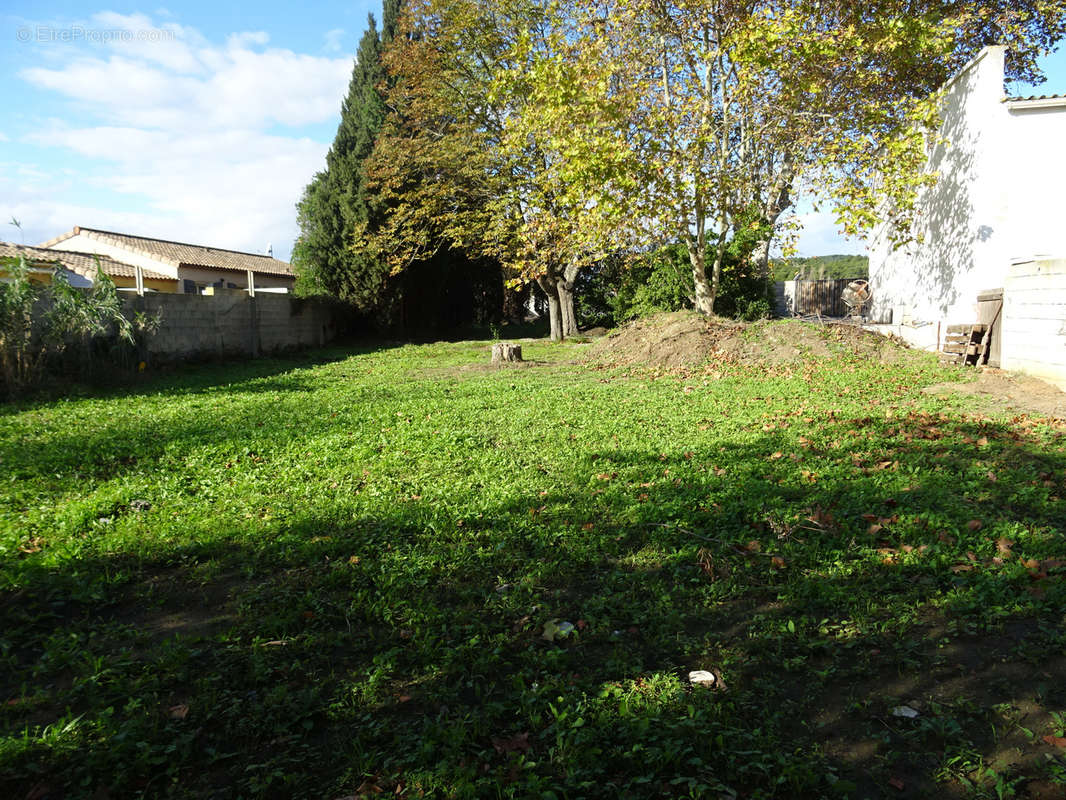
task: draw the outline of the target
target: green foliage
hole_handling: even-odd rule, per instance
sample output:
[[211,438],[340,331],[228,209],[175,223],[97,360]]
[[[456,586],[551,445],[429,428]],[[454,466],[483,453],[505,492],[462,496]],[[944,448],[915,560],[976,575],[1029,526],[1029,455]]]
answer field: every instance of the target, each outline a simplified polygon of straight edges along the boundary
[[133,344],[135,331],[151,324],[141,314],[133,322],[124,315],[116,287],[107,274],[100,270],[92,288],[87,291],[73,288],[61,270],[56,270],[49,284],[42,285],[31,282],[29,265],[22,256],[0,260],[0,268],[7,276],[0,286],[0,374],[5,392],[12,397],[39,383],[50,361],[59,357],[70,347],[90,344],[93,338],[113,334],[121,341]]
[[[578,277],[576,298],[577,314],[582,326],[615,326],[632,319],[664,311],[677,311],[693,307],[691,265],[686,245],[678,243],[663,247],[629,265],[618,259],[607,259]],[[750,257],[751,237],[733,237],[727,246],[715,308],[717,314],[749,321],[769,317],[771,308],[770,295],[773,287],[760,274]]]
[[389,0],[384,7],[383,36],[379,35],[373,16],[369,18],[368,27],[360,41],[347,95],[342,104],[340,123],[323,171],[316,174],[305,190],[297,208],[300,232],[293,251],[293,263],[297,276],[297,291],[302,294],[327,294],[350,302],[366,312],[380,305],[389,275],[388,266],[362,249],[353,249],[355,230],[369,223],[373,211],[371,199],[366,192],[363,164],[370,155],[385,116],[385,105],[381,93],[386,77],[381,59],[383,49],[396,28],[399,0]]
[[[914,796],[980,797],[1002,778],[1066,782],[1060,750],[1041,740],[1061,730],[1066,690],[1060,675],[1066,593],[1062,566],[1066,443],[1061,426],[1037,418],[970,410],[922,388],[956,378],[929,354],[902,352],[892,365],[839,346],[832,329],[772,321],[752,333],[794,342],[801,330],[820,339],[830,355],[778,366],[717,363],[679,379],[580,367],[581,347],[523,343],[534,368],[485,371],[489,342],[322,351],[306,358],[186,368],[132,392],[12,406],[0,415],[0,687],[0,797],[25,798],[33,790],[67,798],[165,796],[178,798],[395,796],[652,798],[675,797],[815,798],[884,796],[900,773]],[[685,678],[697,668],[722,676],[724,690],[696,689]],[[552,619],[575,625],[569,636],[549,642],[542,634]],[[1005,740],[1019,751],[1012,767],[999,762]],[[917,720],[892,716],[901,704],[918,704]]]
[[861,255],[826,255],[813,257],[793,257],[774,260],[772,264],[775,281],[790,281],[799,273],[801,279],[807,280],[852,278],[857,279],[867,279],[869,272],[869,257]]

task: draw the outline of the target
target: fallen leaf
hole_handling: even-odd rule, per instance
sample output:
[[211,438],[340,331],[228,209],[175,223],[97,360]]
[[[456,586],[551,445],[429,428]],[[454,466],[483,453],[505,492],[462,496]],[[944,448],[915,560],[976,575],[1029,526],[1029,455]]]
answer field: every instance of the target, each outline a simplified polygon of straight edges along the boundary
[[782,569],[786,567],[786,562],[784,558],[780,556],[773,556],[771,560],[772,566],[776,568]]
[[1041,738],[1044,742],[1052,746],[1060,748],[1066,748],[1066,737],[1058,737],[1051,735],[1046,735]]
[[403,703],[409,702],[413,698],[409,695],[405,694],[402,694],[397,697],[398,702]]
[[900,778],[894,777],[889,779],[888,784],[893,788],[899,791],[903,791],[905,787],[905,783]]
[[1014,542],[1002,537],[996,541],[997,547],[997,551],[1002,555],[1008,557],[1012,554],[1011,549],[1014,543]]
[[962,564],[957,564],[950,567],[951,571],[956,574],[972,571],[974,568],[973,564],[960,563]]
[[571,622],[561,622],[556,618],[545,623],[542,634],[542,638],[549,642],[553,642],[557,639],[564,638],[569,635],[574,631],[575,627]]
[[975,531],[979,530],[983,527],[983,523],[979,520],[975,519],[971,519],[966,525],[967,529],[971,531]]
[[168,710],[168,716],[173,719],[183,720],[187,717],[189,710],[189,706],[185,704],[173,705]]
[[777,460],[783,457],[783,453],[780,451],[778,451],[773,453],[770,457],[773,460]]

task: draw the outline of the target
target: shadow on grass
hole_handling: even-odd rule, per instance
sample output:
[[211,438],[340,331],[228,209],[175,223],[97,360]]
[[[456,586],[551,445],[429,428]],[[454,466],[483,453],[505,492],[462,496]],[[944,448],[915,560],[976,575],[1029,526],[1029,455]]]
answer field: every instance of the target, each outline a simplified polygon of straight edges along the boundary
[[[29,558],[21,567],[18,588],[0,595],[3,620],[1,791],[17,798],[36,787],[47,796],[334,796],[388,792],[398,796],[715,797],[866,797],[975,796],[1001,788],[1034,794],[1066,778],[1060,750],[1042,740],[1066,705],[1066,583],[1062,578],[1065,456],[1034,437],[995,423],[915,414],[898,420],[828,419],[804,428],[803,442],[783,428],[722,447],[684,446],[669,454],[598,449],[576,464],[564,490],[522,493],[473,515],[410,499],[368,519],[324,507],[264,531],[223,520],[147,561],[102,553],[70,558],[55,568]],[[711,669],[726,682],[721,691],[693,690],[685,676],[693,669]],[[553,642],[542,635],[551,620],[574,622],[576,633]],[[892,714],[904,704],[920,712],[914,720]]]
[[[244,391],[284,391],[293,389],[290,374],[296,371],[345,360],[351,356],[374,353],[403,346],[404,342],[389,340],[353,340],[335,342],[329,346],[317,349],[251,359],[215,359],[168,364],[153,368],[142,374],[115,372],[113,385],[92,385],[56,379],[44,391],[12,401],[0,402],[0,418],[49,405],[59,400],[71,398],[131,398],[156,395],[178,396],[213,392],[219,389],[238,386]],[[283,375],[278,381],[264,380]]]

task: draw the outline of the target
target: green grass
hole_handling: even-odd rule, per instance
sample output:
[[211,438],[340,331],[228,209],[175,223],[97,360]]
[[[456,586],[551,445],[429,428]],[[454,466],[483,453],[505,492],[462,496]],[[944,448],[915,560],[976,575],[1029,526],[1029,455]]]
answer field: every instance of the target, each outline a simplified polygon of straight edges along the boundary
[[[1053,559],[1066,557],[1063,428],[1040,420],[987,417],[919,389],[953,377],[920,353],[887,367],[847,355],[774,369],[722,367],[678,377],[615,372],[570,364],[582,347],[525,343],[525,357],[548,363],[525,369],[462,369],[488,360],[485,342],[319,352],[313,358],[191,368],[124,392],[0,408],[0,797],[339,797],[380,792],[400,797],[1006,797],[1066,787],[1066,751],[1042,737],[1062,736],[1066,709],[1066,582]],[[687,672],[710,668],[726,683],[717,691],[690,687]],[[550,642],[541,635],[551,621],[570,621],[576,632]],[[916,720],[891,715],[900,704],[920,709]]]

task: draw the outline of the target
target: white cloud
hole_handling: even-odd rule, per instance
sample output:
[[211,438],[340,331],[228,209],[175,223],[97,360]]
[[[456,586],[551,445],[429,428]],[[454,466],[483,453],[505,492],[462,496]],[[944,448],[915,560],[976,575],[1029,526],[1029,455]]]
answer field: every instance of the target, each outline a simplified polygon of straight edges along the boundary
[[314,172],[321,168],[328,144],[299,136],[284,136],[284,127],[319,123],[336,117],[351,72],[351,58],[316,57],[268,46],[268,36],[260,32],[237,32],[220,45],[208,42],[196,31],[172,22],[157,25],[149,16],[104,13],[93,16],[91,24],[101,28],[169,33],[158,42],[132,36],[86,48],[71,49],[63,61],[27,67],[19,75],[37,88],[69,98],[85,121],[76,124],[54,119],[41,124],[27,141],[78,155],[87,166],[81,184],[101,189],[101,197],[129,196],[140,200],[137,213],[117,212],[62,201],[70,178],[19,185],[0,165],[0,186],[10,183],[0,216],[14,215],[55,226],[44,239],[77,225],[118,227],[131,232],[259,251],[271,240],[282,255],[296,234],[294,206]]
[[206,45],[199,34],[177,25],[156,26],[144,15],[124,16],[110,13],[97,16],[93,24],[134,33],[160,31],[173,33],[172,41],[109,41],[103,54],[74,50],[71,60],[59,66],[33,66],[20,71],[20,77],[37,87],[65,95],[87,112],[108,121],[143,127],[194,130],[215,127],[313,124],[335,116],[351,72],[351,59],[315,57],[281,49],[257,49],[268,42],[266,33],[240,33],[231,35],[223,47]]
[[328,31],[324,34],[324,48],[326,52],[341,52],[341,41],[345,33],[344,29],[339,28],[335,28]]
[[0,133],[0,142],[6,142],[10,141],[7,135],[5,135],[1,130]]

